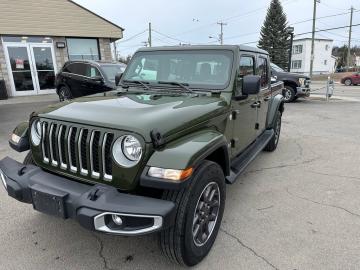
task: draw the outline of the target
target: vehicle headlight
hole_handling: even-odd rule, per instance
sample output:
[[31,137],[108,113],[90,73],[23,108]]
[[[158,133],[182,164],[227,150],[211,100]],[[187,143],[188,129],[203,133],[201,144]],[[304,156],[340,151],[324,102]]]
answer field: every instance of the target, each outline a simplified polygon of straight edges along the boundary
[[142,152],[143,152],[141,144],[137,138],[131,135],[124,135],[117,139],[114,144],[113,147],[112,151],[114,159],[118,164],[124,167],[131,167],[136,165],[140,160],[142,156]]
[[299,81],[300,86],[305,86],[305,80],[307,79],[303,78],[300,78]]
[[42,137],[42,133],[41,122],[38,120],[34,120],[31,126],[31,140],[33,144],[33,145],[38,146],[40,145],[41,137]]

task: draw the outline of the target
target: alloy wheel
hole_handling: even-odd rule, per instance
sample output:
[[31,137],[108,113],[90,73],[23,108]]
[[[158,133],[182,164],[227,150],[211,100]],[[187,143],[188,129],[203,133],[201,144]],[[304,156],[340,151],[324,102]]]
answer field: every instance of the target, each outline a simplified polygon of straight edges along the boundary
[[192,233],[193,235],[193,240],[196,246],[202,246],[206,244],[212,234],[216,224],[218,217],[220,206],[220,192],[218,184],[215,182],[211,182],[204,188],[198,200],[195,210],[193,221]]

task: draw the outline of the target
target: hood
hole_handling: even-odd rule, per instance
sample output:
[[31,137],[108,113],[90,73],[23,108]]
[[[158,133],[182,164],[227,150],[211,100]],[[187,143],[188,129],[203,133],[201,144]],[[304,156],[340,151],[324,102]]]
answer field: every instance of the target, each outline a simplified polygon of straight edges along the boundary
[[126,131],[134,132],[143,136],[147,142],[151,141],[150,134],[151,130],[158,130],[165,138],[176,133],[195,126],[201,123],[204,124],[215,117],[224,114],[228,109],[227,102],[219,97],[183,95],[133,94],[129,93],[122,96],[91,97],[87,98],[77,99],[72,102],[65,102],[49,106],[42,111],[37,113],[40,117],[95,126],[110,128]]

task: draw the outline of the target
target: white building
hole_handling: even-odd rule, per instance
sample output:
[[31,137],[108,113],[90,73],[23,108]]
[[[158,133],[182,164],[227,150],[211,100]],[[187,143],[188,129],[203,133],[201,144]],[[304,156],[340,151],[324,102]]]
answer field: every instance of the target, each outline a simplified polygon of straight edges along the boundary
[[[333,40],[327,39],[315,39],[314,56],[313,74],[324,74],[333,73],[335,70],[335,66],[336,58],[332,57]],[[310,73],[311,51],[311,38],[305,38],[301,39],[294,40],[293,45],[293,51],[291,65],[291,72],[308,74]]]

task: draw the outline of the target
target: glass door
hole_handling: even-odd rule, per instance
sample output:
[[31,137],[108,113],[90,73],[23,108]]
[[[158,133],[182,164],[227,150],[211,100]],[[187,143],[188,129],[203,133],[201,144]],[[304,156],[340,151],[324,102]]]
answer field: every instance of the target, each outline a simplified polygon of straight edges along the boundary
[[40,45],[33,44],[29,44],[32,57],[33,69],[35,75],[36,83],[36,87],[38,94],[54,93],[55,85],[55,74],[54,59],[52,47],[52,44]]
[[28,46],[25,44],[20,44],[16,45],[5,45],[7,52],[7,64],[14,94],[15,95],[23,95],[36,94],[37,91],[36,86],[34,83],[34,74],[32,70],[31,57]]

